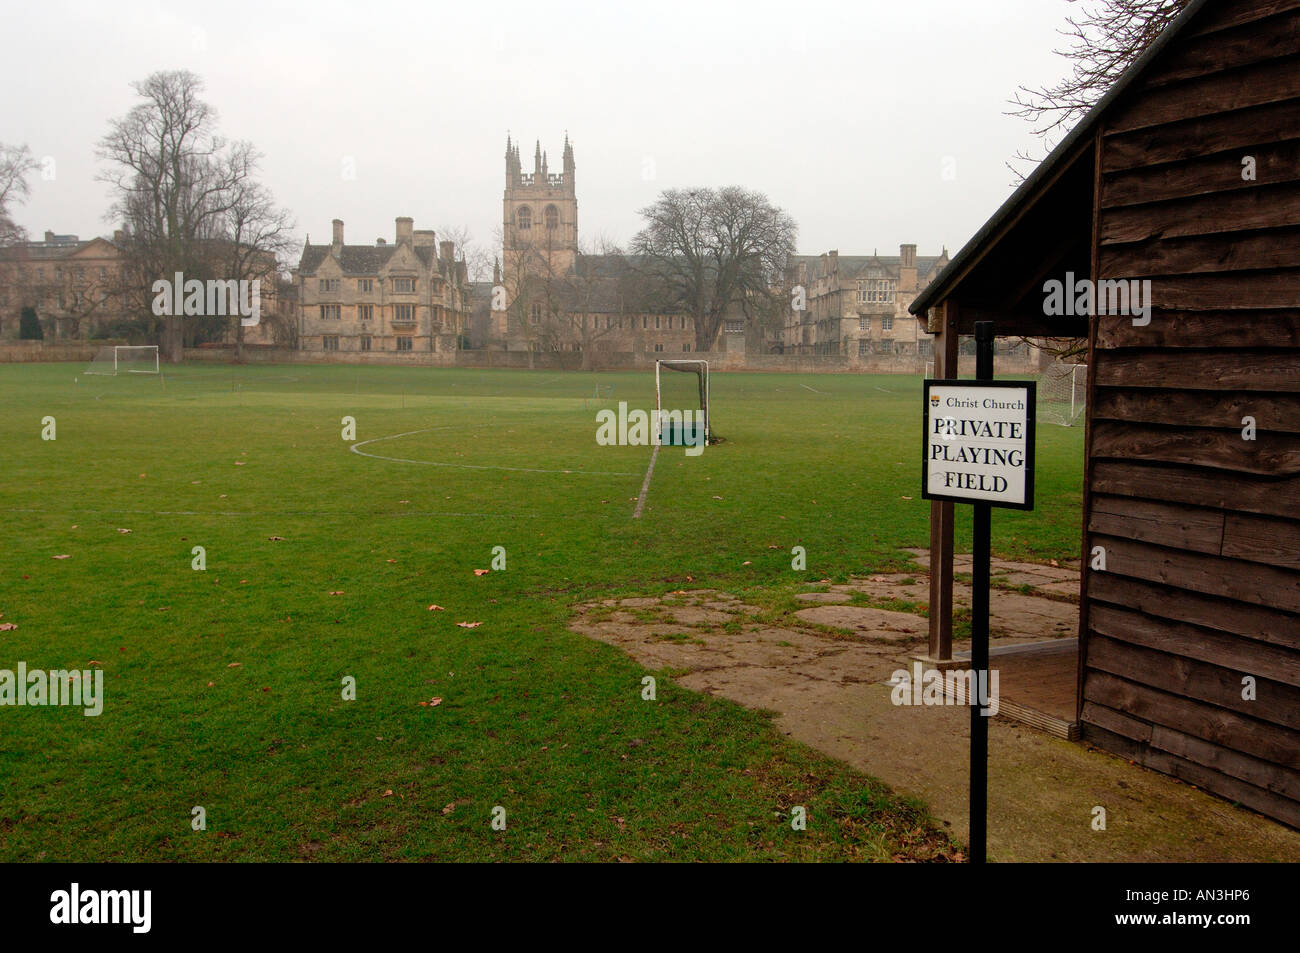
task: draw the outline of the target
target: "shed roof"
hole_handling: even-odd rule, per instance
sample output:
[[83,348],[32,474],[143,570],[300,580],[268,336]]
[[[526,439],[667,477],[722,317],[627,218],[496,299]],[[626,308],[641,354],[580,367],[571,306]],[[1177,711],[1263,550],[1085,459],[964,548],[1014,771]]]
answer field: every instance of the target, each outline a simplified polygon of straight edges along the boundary
[[1211,0],[1191,0],[1188,4],[1133,63],[1070,132],[1034,170],[953,258],[945,269],[912,302],[908,309],[915,315],[922,315],[931,307],[950,296],[969,272],[1002,237],[1024,210],[1040,201],[1044,194],[1060,182],[1064,173],[1084,151],[1101,118],[1182,30]]

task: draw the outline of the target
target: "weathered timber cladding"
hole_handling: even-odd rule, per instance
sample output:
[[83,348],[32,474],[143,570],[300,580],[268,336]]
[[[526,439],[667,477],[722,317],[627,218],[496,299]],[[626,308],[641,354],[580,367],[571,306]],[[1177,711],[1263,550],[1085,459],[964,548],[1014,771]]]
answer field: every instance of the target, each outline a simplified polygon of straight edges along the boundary
[[[1085,546],[1105,550],[1105,570],[1086,570],[1080,715],[1089,740],[1300,827],[1300,0],[1225,0],[1208,4],[1104,114],[1099,127],[1095,279],[1150,279],[1150,324],[1111,314],[1098,317],[1094,347]],[[1248,155],[1253,158],[1255,178],[1242,178]],[[1254,419],[1254,440],[1246,440],[1247,417]]]

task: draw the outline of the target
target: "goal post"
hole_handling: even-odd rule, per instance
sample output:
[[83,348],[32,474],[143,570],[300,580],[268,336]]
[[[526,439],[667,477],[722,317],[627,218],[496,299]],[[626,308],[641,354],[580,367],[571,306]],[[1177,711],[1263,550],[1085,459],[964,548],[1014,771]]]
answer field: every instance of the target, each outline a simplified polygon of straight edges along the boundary
[[1088,365],[1080,363],[1055,362],[1043,368],[1039,376],[1037,391],[1038,419],[1064,426],[1072,426],[1086,411],[1086,401]]
[[[718,439],[712,430],[710,416],[709,366],[707,361],[695,359],[657,360],[655,364],[655,440],[662,445],[699,445],[697,433],[702,428],[704,443],[717,443]],[[690,412],[690,422],[686,420],[686,412]]]
[[115,376],[120,373],[133,373],[158,374],[160,370],[159,355],[159,347],[155,345],[139,346],[119,346],[102,346],[89,366],[83,372],[89,375]]

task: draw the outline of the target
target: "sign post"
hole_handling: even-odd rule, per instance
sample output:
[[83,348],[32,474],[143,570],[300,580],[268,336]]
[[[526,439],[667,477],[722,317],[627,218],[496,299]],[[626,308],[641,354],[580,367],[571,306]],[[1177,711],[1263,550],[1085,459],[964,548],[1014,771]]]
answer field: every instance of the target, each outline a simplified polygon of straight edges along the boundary
[[972,631],[970,698],[970,861],[981,864],[986,858],[988,717],[989,709],[989,626],[991,509],[995,506],[1028,510],[1033,508],[1035,381],[993,381],[993,322],[983,320],[975,324],[977,350],[976,383],[925,380],[922,498],[968,503],[973,506]]

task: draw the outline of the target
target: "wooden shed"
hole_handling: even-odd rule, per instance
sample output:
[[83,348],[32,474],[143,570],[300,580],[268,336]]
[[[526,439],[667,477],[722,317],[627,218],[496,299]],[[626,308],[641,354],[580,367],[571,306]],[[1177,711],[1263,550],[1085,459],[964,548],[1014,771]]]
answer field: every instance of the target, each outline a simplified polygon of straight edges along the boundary
[[[910,307],[936,336],[936,377],[956,376],[957,335],[972,333],[975,320],[994,320],[996,335],[1088,336],[1089,374],[1084,492],[1077,714],[1087,741],[1300,827],[1300,0],[1194,0],[1008,200]],[[1091,313],[1076,318],[1045,313],[1045,283],[1068,272],[1092,280],[1150,280],[1150,315]],[[951,609],[952,507],[932,504],[932,605],[940,615]],[[942,622],[932,619],[931,656],[942,650]]]

